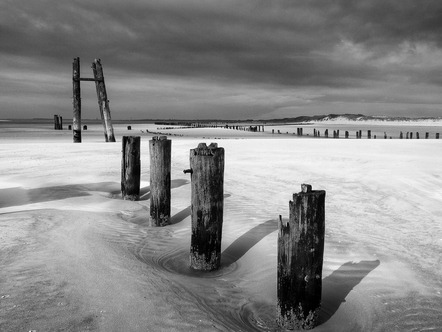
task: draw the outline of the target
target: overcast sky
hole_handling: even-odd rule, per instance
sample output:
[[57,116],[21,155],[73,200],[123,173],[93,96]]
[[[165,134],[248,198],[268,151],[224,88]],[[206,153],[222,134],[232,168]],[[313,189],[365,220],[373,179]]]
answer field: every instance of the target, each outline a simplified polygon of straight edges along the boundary
[[[326,0],[107,0],[0,0],[0,118],[50,117],[58,113],[67,118],[72,117],[72,62],[74,57],[81,57],[81,77],[92,77],[91,64],[95,58],[101,58],[111,111],[113,119],[148,118],[212,118],[259,119],[333,113],[361,113],[369,115],[410,116],[442,116],[442,0]],[[97,118],[99,114],[93,82],[81,82],[83,118]]]

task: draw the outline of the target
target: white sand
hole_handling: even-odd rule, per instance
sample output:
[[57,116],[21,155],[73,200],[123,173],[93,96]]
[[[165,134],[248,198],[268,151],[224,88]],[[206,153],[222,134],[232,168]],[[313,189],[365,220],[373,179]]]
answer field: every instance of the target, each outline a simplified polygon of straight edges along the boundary
[[[43,129],[3,132],[0,136],[0,331],[234,331],[275,331],[277,218],[279,214],[288,217],[288,204],[293,192],[299,192],[301,183],[311,183],[315,189],[326,189],[326,239],[323,278],[323,306],[319,331],[438,331],[442,325],[442,274],[441,270],[442,238],[442,140],[342,140],[274,138],[270,134],[248,133],[218,129],[182,129],[186,136],[172,136],[172,225],[162,228],[148,227],[149,136],[141,131],[155,126],[132,125],[132,132],[121,126],[114,126],[118,141],[125,134],[142,135],[142,199],[138,202],[122,201],[119,191],[121,144],[103,142],[100,126],[92,126],[83,135],[83,144],[73,144],[70,133]],[[189,166],[189,150],[202,141],[209,143],[215,141],[226,150],[224,226],[223,231],[223,266],[220,271],[207,274],[193,273],[187,268],[190,239],[190,177],[181,171]]]

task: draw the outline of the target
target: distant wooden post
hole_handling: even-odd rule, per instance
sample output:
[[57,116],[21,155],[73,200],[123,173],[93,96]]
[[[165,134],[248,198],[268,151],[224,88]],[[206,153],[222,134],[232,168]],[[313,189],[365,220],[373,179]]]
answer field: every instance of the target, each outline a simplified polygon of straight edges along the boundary
[[419,139],[419,132],[416,132],[416,139]]
[[73,143],[81,143],[82,138],[81,137],[81,101],[80,78],[80,57],[75,57],[73,63]]
[[63,120],[62,116],[59,116],[59,130],[63,130]]
[[68,130],[72,130],[72,125],[68,125]]
[[140,176],[141,172],[140,151],[140,136],[123,136],[122,141],[122,151],[121,174],[121,190],[123,199],[128,200],[134,201],[139,199],[140,189]]
[[409,139],[409,132],[407,132],[406,135],[406,139]]
[[190,255],[190,265],[193,269],[206,271],[218,269],[220,265],[221,257],[221,246],[223,215],[223,198],[224,170],[224,148],[218,148],[217,143],[212,143],[207,147],[205,143],[200,143],[197,148],[190,150],[190,169],[184,172],[191,172],[191,194],[192,198],[191,209],[191,215],[192,229]]
[[371,139],[371,130],[368,130],[367,133],[367,138],[370,139]]
[[152,226],[164,226],[170,224],[171,206],[171,145],[172,141],[168,140],[166,136],[155,136],[149,141],[150,159],[150,189],[151,193],[150,204],[150,222]]
[[384,134],[384,139],[387,139],[387,135],[385,131]]
[[127,126],[127,130],[131,130],[132,129],[131,126]]
[[360,132],[356,131],[356,138],[359,139],[359,133]]
[[328,129],[326,129],[324,135],[324,136],[328,138]]
[[115,138],[112,124],[108,98],[107,97],[106,87],[105,87],[103,71],[100,59],[95,59],[92,65],[93,72],[96,85],[97,95],[100,113],[104,124],[105,132],[105,138],[107,142],[115,142]]
[[435,138],[438,139],[439,139],[439,133],[436,133]]
[[279,326],[288,329],[311,329],[317,325],[321,301],[323,256],[324,246],[325,220],[325,191],[311,191],[311,185],[304,184],[300,193],[293,195],[293,201],[289,202],[290,214],[288,222],[283,222],[281,216],[279,222],[278,245],[277,296],[277,321]]
[[349,137],[349,132],[347,131],[345,131],[345,138],[348,139]]
[[83,130],[87,130],[87,125],[83,125]]
[[429,134],[430,133],[426,132],[425,137],[425,139],[428,139],[429,138]]
[[413,139],[413,132],[410,132],[410,139]]
[[401,130],[400,135],[400,139],[403,139],[403,132]]

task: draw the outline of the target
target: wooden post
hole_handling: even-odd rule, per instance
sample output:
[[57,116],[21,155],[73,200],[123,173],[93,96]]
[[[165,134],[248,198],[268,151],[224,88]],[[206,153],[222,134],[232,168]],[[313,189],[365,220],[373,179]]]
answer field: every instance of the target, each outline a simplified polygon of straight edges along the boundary
[[400,135],[400,139],[403,139],[403,132],[401,130]]
[[410,132],[410,139],[413,139],[413,132]]
[[371,130],[368,130],[367,133],[367,138],[370,139],[371,139]]
[[81,137],[81,101],[80,78],[80,57],[75,57],[73,63],[73,143],[81,143],[82,138]]
[[419,139],[419,132],[416,132],[416,139]]
[[150,189],[151,193],[150,206],[150,222],[152,226],[164,226],[170,224],[171,206],[171,140],[168,140],[166,136],[155,136],[149,141],[150,159]]
[[425,137],[425,139],[428,139],[429,138],[429,134],[430,133],[426,132]]
[[322,278],[325,225],[325,191],[311,191],[311,185],[302,184],[302,192],[293,195],[293,201],[289,202],[290,213],[288,222],[283,222],[281,216],[279,222],[278,245],[277,296],[277,321],[279,326],[288,329],[312,329],[318,324],[318,316],[321,302]]
[[360,132],[356,131],[356,138],[359,139],[359,133]]
[[83,125],[83,130],[87,130],[87,125]]
[[139,199],[140,189],[140,175],[141,171],[140,152],[140,136],[123,136],[122,143],[122,151],[121,174],[121,188],[122,196],[124,200],[130,200],[134,201]]
[[438,139],[439,139],[439,133],[436,133],[435,138]]
[[348,139],[349,137],[349,132],[347,131],[345,131],[345,138]]
[[62,116],[59,116],[59,130],[63,130],[63,121]]
[[95,59],[92,65],[93,72],[96,84],[98,102],[99,106],[100,114],[101,114],[105,130],[105,137],[107,142],[115,142],[115,138],[112,124],[108,98],[107,97],[106,87],[105,87],[103,71],[100,59]]
[[203,270],[208,271],[218,269],[220,265],[221,257],[221,246],[223,215],[223,198],[224,170],[224,148],[218,148],[217,143],[212,143],[207,147],[205,143],[200,143],[197,148],[190,150],[190,169],[184,172],[191,172],[191,194],[192,198],[191,209],[191,215],[192,229],[190,255],[190,267],[196,270]]
[[131,130],[131,126],[127,126],[127,130]]
[[387,135],[385,131],[384,134],[384,139],[387,139]]
[[54,130],[59,130],[59,117],[58,115],[54,115]]
[[326,138],[327,137],[328,139],[328,129],[326,129],[324,134]]
[[72,130],[72,125],[68,125],[68,130]]

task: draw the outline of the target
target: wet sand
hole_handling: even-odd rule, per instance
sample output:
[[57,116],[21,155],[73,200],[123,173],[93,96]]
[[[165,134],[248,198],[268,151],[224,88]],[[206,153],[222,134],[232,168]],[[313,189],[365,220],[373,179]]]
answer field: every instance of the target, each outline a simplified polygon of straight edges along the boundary
[[[267,133],[241,133],[220,129],[188,130],[185,136],[172,136],[172,224],[162,228],[149,227],[149,198],[148,135],[145,129],[152,125],[134,126],[130,132],[116,126],[117,141],[124,134],[140,135],[142,152],[141,199],[137,202],[123,201],[119,191],[121,143],[104,143],[100,127],[91,126],[81,144],[73,144],[71,134],[66,131],[56,133],[48,128],[14,130],[14,135],[2,132],[0,144],[0,331],[278,331],[275,321],[276,305],[276,256],[278,215],[288,218],[288,202],[302,183],[311,183],[314,189],[326,190],[326,225],[321,322],[316,331],[405,331],[418,330],[437,331],[442,325],[442,275],[440,271],[442,247],[442,205],[441,140],[338,140],[275,138]],[[188,267],[190,241],[190,177],[181,172],[189,166],[189,150],[199,143],[216,141],[226,150],[225,201],[221,270],[209,273],[193,272]]]

